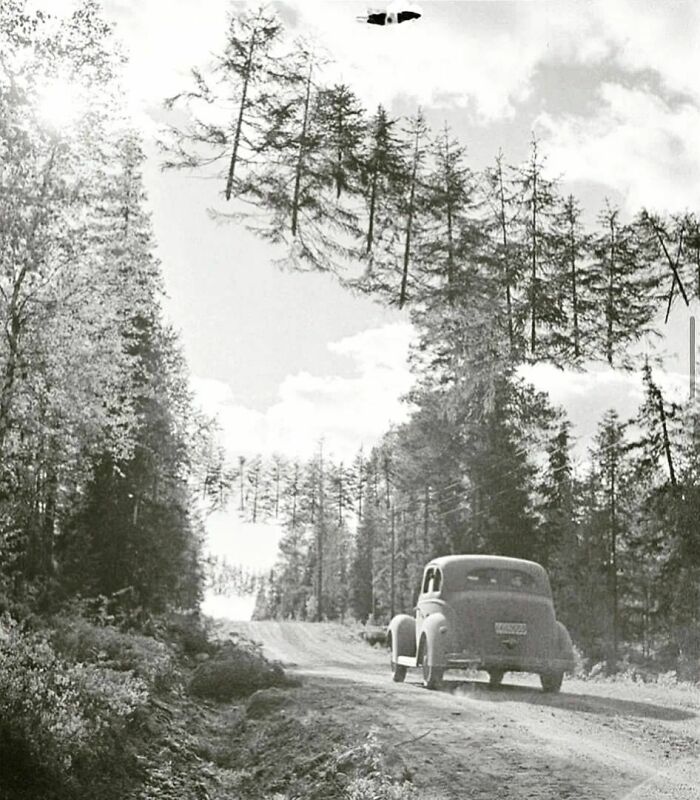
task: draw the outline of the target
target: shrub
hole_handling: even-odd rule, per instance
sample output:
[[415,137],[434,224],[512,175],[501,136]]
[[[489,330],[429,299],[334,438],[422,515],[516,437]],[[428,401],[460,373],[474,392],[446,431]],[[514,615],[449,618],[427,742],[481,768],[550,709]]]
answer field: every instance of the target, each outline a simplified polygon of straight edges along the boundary
[[376,732],[373,728],[368,733],[364,742],[352,750],[352,755],[356,763],[357,773],[346,788],[346,793],[348,800],[366,800],[370,798],[374,800],[418,800],[419,795],[413,785],[407,782],[398,782],[389,775],[385,767],[380,745],[377,738]]
[[172,613],[162,619],[160,630],[162,636],[178,645],[183,653],[188,656],[194,656],[201,653],[213,653],[217,646],[210,641],[210,633],[198,612],[182,613]]
[[119,797],[125,776],[132,776],[137,772],[134,759],[119,746],[119,739],[125,730],[135,722],[138,711],[145,706],[147,695],[145,683],[134,675],[95,665],[70,664],[60,658],[44,633],[25,634],[15,626],[6,626],[0,644],[0,758],[3,764],[0,779],[2,797],[85,798],[99,796],[103,798]]
[[228,701],[237,697],[245,697],[260,689],[284,685],[288,683],[284,672],[280,666],[269,661],[256,649],[239,643],[228,643],[219,649],[216,656],[203,663],[196,669],[190,684],[190,691],[193,695],[219,701]]
[[130,632],[125,633],[110,625],[96,625],[80,617],[61,617],[54,620],[54,631],[52,635],[52,641],[57,651],[71,660],[79,662],[97,662],[103,667],[119,671],[130,671],[156,689],[163,690],[172,686],[178,677],[177,665],[167,645],[150,637]]

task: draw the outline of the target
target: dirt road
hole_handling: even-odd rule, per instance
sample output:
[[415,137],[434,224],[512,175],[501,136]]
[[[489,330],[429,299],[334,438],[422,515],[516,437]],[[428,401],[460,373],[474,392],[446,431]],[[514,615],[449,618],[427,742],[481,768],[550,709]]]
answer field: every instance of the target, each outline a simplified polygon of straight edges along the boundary
[[410,670],[405,685],[391,683],[386,652],[368,647],[347,630],[330,624],[261,622],[255,623],[227,623],[227,627],[262,643],[267,656],[282,661],[289,670],[305,677],[305,683],[315,691],[314,699],[362,730],[376,725],[387,750],[396,754],[426,798],[513,798],[601,800],[700,800],[700,693],[679,688],[566,680],[560,695],[543,695],[536,677],[507,675],[502,689],[489,689],[486,675],[474,678],[447,673],[445,689],[434,693],[421,688],[419,672]]

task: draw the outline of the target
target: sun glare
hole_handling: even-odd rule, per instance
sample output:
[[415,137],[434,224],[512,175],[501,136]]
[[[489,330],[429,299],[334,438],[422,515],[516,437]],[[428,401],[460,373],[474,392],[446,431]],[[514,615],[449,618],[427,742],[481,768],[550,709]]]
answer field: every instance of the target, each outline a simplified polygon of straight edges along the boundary
[[63,78],[55,78],[46,82],[38,94],[37,111],[42,121],[55,129],[57,133],[70,126],[80,117],[84,107],[84,100],[80,85]]

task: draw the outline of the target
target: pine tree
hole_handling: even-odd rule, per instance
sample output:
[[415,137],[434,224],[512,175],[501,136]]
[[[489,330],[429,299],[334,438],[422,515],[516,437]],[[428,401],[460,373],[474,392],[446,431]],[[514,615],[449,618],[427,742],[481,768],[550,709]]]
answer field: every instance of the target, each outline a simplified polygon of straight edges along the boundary
[[553,350],[561,359],[579,362],[590,354],[590,342],[594,317],[594,304],[590,295],[592,277],[588,266],[590,243],[590,237],[585,231],[581,220],[582,212],[580,204],[573,195],[569,195],[563,202],[559,203],[552,220],[552,228],[550,234],[552,256],[556,269],[555,275],[558,312],[558,321],[552,333]]
[[679,409],[675,403],[667,406],[660,388],[654,379],[651,366],[647,358],[642,369],[642,377],[645,393],[645,397],[636,420],[642,435],[634,445],[639,452],[637,460],[637,473],[653,479],[658,475],[660,466],[663,462],[666,468],[664,478],[674,487],[677,483],[677,469],[675,464],[672,427]]
[[593,266],[597,276],[591,285],[591,291],[604,322],[604,327],[595,333],[596,349],[612,367],[618,362],[627,365],[631,362],[630,347],[645,336],[654,334],[653,320],[657,302],[656,297],[657,282],[654,275],[643,262],[637,232],[633,226],[620,223],[619,210],[608,203],[599,217],[601,230],[593,241],[595,261]]
[[608,654],[608,669],[612,672],[616,672],[619,652],[620,626],[620,603],[619,582],[620,552],[624,534],[624,518],[625,510],[622,498],[626,475],[626,448],[624,424],[620,422],[617,412],[611,410],[606,412],[599,426],[591,455],[595,471],[600,477],[600,494],[599,507],[602,513],[606,531],[606,560],[609,596],[610,600],[609,620],[610,648]]
[[498,281],[505,301],[506,330],[509,349],[514,356],[520,351],[522,303],[519,293],[525,267],[525,252],[518,238],[517,230],[522,212],[521,196],[513,175],[514,169],[504,164],[503,154],[499,152],[494,167],[486,169],[485,174],[487,189],[487,203],[492,211],[487,223],[492,239],[489,245],[490,258],[499,277]]
[[475,252],[479,250],[482,243],[477,224],[473,218],[475,204],[474,175],[466,163],[466,151],[451,135],[446,125],[441,136],[431,141],[431,151],[434,164],[424,180],[425,235],[421,244],[420,258],[422,265],[423,281],[428,282],[434,276],[438,278],[438,290],[448,304],[454,303],[455,295],[461,291],[461,275],[465,262],[474,261]]
[[326,168],[330,181],[334,185],[336,197],[339,200],[344,192],[355,196],[359,191],[359,169],[362,145],[366,134],[364,111],[357,98],[348,85],[340,83],[328,88],[321,88],[318,97],[318,125],[322,132],[321,146],[325,152]]
[[689,306],[684,263],[684,249],[686,245],[686,235],[690,234],[692,245],[692,220],[686,215],[677,215],[664,222],[659,216],[643,210],[636,219],[636,231],[640,244],[639,250],[650,263],[651,270],[650,283],[657,291],[663,274],[669,272],[671,280],[666,306],[665,322],[668,322],[673,303],[677,296],[681,296],[685,304]]
[[236,170],[255,163],[255,157],[267,149],[258,132],[262,120],[265,98],[279,65],[280,57],[274,52],[281,39],[282,27],[277,17],[262,8],[230,15],[224,50],[208,70],[192,69],[194,88],[165,100],[168,109],[184,107],[190,117],[189,124],[183,128],[171,127],[169,138],[162,144],[168,155],[164,168],[191,169],[205,167],[223,162],[224,194],[227,201],[237,194],[241,184],[236,179]]
[[561,323],[560,317],[555,299],[551,260],[550,223],[556,200],[556,183],[544,176],[544,159],[540,156],[538,140],[533,136],[531,143],[530,156],[526,165],[520,169],[520,183],[524,207],[523,225],[524,229],[523,243],[529,266],[528,298],[530,322],[529,348],[531,356],[535,356],[537,349],[539,328],[544,327],[546,334]]
[[376,517],[376,512],[371,505],[359,524],[355,540],[354,552],[350,574],[351,595],[350,599],[352,610],[358,620],[365,621],[374,616],[375,612],[374,593],[374,564],[375,544],[379,537],[378,521]]
[[580,511],[578,507],[578,493],[571,460],[571,423],[565,418],[560,421],[547,444],[547,461],[538,488],[539,502],[537,506],[539,521],[537,528],[537,545],[534,558],[548,570],[558,616],[567,626],[577,618],[580,599],[577,592],[580,575],[578,571],[580,556],[578,533],[578,524],[580,520]]
[[467,472],[471,490],[472,514],[474,518],[474,536],[481,551],[516,557],[531,557],[535,550],[536,530],[530,494],[534,470],[528,459],[524,445],[526,439],[525,418],[520,414],[532,409],[537,400],[526,388],[520,387],[510,379],[503,378],[497,389],[493,407],[471,431],[467,443]]
[[400,212],[404,222],[403,235],[401,284],[398,301],[399,308],[403,308],[409,297],[409,270],[413,257],[415,246],[414,241],[417,236],[420,224],[419,217],[421,210],[421,200],[420,196],[423,173],[427,156],[427,142],[428,128],[421,110],[408,123],[405,133],[406,138],[411,144],[411,152],[406,179],[406,184],[400,208]]

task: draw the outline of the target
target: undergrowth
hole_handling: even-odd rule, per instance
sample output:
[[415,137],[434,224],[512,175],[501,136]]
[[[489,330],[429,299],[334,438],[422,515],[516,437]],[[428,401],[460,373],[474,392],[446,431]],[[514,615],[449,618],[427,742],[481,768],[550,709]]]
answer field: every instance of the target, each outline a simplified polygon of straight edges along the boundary
[[413,787],[388,773],[375,732],[349,732],[345,726],[309,709],[298,682],[289,679],[280,666],[265,659],[257,645],[241,637],[217,642],[197,615],[174,615],[150,620],[138,630],[113,618],[80,615],[73,609],[49,620],[21,624],[6,614],[0,618],[0,795],[5,800],[185,800],[196,797],[205,800],[315,800],[415,800]]

